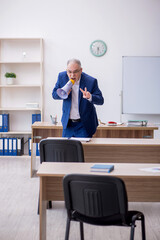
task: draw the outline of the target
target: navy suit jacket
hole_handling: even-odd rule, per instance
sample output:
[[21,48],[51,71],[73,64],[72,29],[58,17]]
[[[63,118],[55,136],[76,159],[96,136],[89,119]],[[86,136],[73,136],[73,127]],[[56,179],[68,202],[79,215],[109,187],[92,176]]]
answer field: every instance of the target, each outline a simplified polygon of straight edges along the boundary
[[[94,104],[101,105],[104,103],[104,99],[100,90],[98,87],[98,84],[96,79],[82,72],[80,82],[80,88],[85,89],[86,86],[88,92],[89,91],[92,95],[92,100],[91,102],[84,98],[82,93],[79,89],[79,112],[81,120],[82,123],[86,130],[89,135],[93,135],[95,132],[98,125],[98,121],[96,111]],[[66,129],[68,123],[70,112],[71,106],[72,92],[72,90],[67,99],[64,99],[63,102],[62,112],[63,112],[61,121],[62,121],[63,128]],[[59,73],[57,83],[56,83],[52,93],[52,97],[55,99],[62,99],[57,95],[56,91],[58,88],[62,88],[68,81],[69,79],[66,71]]]

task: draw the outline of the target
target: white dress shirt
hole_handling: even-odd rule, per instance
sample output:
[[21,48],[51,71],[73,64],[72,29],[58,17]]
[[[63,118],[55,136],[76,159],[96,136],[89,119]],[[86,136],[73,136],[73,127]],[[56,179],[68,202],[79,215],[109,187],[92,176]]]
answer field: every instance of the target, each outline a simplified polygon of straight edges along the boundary
[[70,119],[78,119],[80,118],[79,109],[79,100],[78,102],[79,96],[79,88],[80,80],[76,81],[74,85],[72,87],[72,99],[71,106],[70,115]]
[[[68,118],[73,119],[78,119],[80,118],[79,109],[79,88],[80,80],[76,81],[74,85],[72,87],[72,100],[71,104],[70,117]],[[91,102],[92,100],[92,94],[89,99],[86,99]]]

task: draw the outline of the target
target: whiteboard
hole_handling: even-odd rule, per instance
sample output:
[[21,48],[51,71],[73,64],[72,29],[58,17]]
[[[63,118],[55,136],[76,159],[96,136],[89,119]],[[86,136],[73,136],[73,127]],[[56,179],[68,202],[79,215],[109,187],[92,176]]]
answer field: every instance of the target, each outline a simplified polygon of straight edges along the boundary
[[160,57],[141,57],[124,56],[122,59],[122,113],[127,114],[160,114]]

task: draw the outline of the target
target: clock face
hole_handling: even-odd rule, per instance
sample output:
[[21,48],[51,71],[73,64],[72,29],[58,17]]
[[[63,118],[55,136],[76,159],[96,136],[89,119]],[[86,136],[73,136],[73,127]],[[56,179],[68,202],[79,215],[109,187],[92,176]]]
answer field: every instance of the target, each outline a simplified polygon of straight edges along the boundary
[[106,42],[104,42],[101,40],[96,40],[92,42],[90,46],[90,50],[93,55],[97,57],[103,56],[106,52],[107,51],[107,47],[105,43]]

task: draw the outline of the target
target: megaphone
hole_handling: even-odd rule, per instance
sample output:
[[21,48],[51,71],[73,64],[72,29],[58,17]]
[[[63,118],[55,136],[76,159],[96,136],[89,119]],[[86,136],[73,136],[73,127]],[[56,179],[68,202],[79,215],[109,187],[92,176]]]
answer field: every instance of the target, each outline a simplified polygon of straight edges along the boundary
[[71,79],[65,84],[66,85],[62,88],[57,89],[57,93],[59,97],[63,99],[67,99],[68,97],[68,93],[70,89],[71,89],[75,82],[73,79]]

